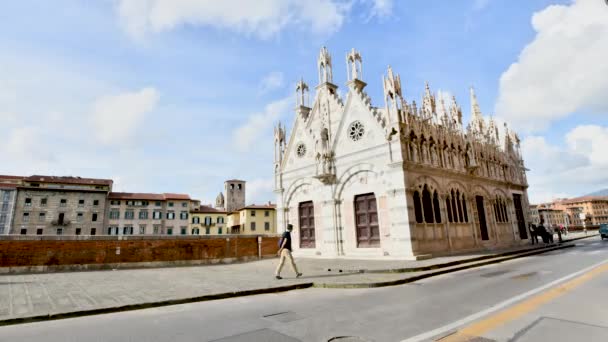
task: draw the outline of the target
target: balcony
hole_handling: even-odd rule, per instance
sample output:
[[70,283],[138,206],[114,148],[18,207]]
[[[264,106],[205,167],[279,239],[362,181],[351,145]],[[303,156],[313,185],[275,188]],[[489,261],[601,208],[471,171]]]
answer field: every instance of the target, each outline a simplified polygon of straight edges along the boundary
[[71,222],[68,220],[54,220],[50,223],[54,226],[68,226]]

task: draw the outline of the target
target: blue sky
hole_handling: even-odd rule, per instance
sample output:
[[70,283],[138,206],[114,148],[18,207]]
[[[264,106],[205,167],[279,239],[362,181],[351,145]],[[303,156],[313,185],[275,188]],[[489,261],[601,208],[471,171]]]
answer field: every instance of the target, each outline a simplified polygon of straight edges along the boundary
[[504,0],[314,0],[212,1],[205,0],[21,1],[0,3],[0,127],[2,163],[0,173],[74,175],[115,179],[115,190],[138,192],[184,192],[210,203],[222,189],[224,179],[241,178],[248,181],[248,202],[275,201],[272,192],[272,125],[277,119],[292,123],[294,84],[301,77],[312,86],[317,84],[316,60],[320,46],[327,46],[333,56],[334,81],[345,90],[345,55],[353,46],[363,55],[363,77],[375,105],[383,106],[381,79],[388,65],[401,75],[406,100],[419,100],[427,80],[432,90],[455,94],[468,119],[469,110],[468,87],[474,85],[484,115],[493,114],[515,127],[522,139],[522,150],[529,169],[530,197],[535,203],[559,196],[575,196],[608,186],[608,158],[601,149],[608,141],[608,99],[608,81],[599,77],[608,71],[596,58],[608,54],[608,7],[596,0],[559,1],[539,0],[514,1]]

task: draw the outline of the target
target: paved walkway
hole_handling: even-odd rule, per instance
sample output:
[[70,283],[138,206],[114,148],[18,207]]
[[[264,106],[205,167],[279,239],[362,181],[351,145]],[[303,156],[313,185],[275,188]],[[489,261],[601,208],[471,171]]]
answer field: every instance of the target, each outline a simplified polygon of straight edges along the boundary
[[[426,266],[484,256],[489,253],[478,253],[466,255],[438,258],[421,261],[380,261],[337,259],[302,259],[296,260],[304,275],[297,280],[286,262],[283,274],[285,280],[274,280],[273,273],[277,263],[277,259],[271,259],[241,264],[126,270],[53,273],[0,276],[0,321],[10,319],[99,309],[154,302],[185,299],[203,296],[252,290],[274,288],[288,285],[333,284],[374,283],[398,280],[404,277],[404,273],[353,273],[357,269],[375,270]],[[421,272],[406,273],[408,277],[423,273]],[[570,234],[569,238],[577,237],[582,234]]]

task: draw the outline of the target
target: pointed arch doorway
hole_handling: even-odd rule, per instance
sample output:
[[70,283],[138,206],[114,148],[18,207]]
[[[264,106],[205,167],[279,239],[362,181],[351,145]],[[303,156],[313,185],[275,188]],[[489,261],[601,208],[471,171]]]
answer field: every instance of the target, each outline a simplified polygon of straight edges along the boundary
[[484,200],[483,196],[477,196],[475,197],[476,201],[477,211],[478,215],[480,232],[482,241],[483,240],[489,240],[489,237],[487,225],[484,204]]

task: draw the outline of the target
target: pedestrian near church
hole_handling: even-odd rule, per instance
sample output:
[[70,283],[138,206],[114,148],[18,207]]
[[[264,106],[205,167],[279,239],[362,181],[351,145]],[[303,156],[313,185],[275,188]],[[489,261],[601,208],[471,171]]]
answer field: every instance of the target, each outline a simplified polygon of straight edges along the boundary
[[283,279],[280,275],[281,271],[286,259],[289,260],[293,269],[296,274],[296,278],[302,276],[302,273],[298,272],[298,270],[292,255],[292,243],[291,232],[293,229],[293,225],[288,223],[286,231],[283,234],[280,241],[280,247],[278,253],[280,257],[279,265],[276,270],[275,275],[276,279]]
[[529,224],[529,229],[532,242],[533,245],[539,243],[538,240],[538,232],[536,226],[532,223]]

